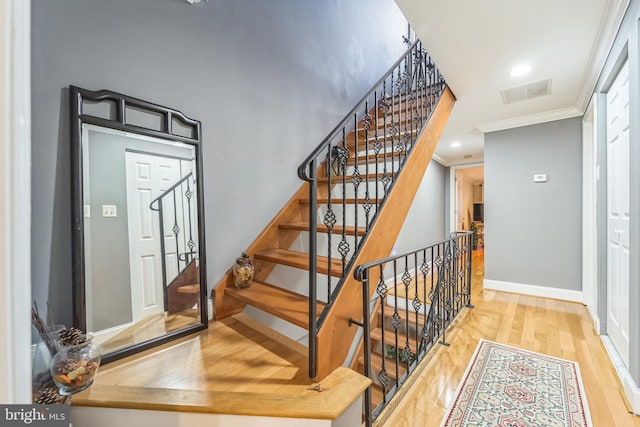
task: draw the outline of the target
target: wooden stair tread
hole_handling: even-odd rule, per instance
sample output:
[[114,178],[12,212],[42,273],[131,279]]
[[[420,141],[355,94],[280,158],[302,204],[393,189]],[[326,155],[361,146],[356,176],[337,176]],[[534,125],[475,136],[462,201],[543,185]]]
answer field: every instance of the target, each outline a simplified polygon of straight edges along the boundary
[[[237,288],[229,287],[224,291],[232,297],[240,300],[259,309],[283,319],[303,328],[308,329],[309,317],[309,300],[306,296],[272,285],[254,280],[249,288]],[[325,305],[323,302],[317,302],[317,314],[321,313]]]
[[[382,132],[378,132],[378,141],[383,142],[385,146],[389,147],[396,144],[405,133],[411,134],[413,139],[417,135],[417,131],[415,128],[412,132],[405,132],[404,130],[400,130],[397,134],[393,136],[387,131],[386,135]],[[365,142],[368,141],[369,149],[373,149],[372,145],[375,141],[375,135],[373,132],[369,132],[365,140],[364,132],[358,133],[358,148],[361,152],[365,147]],[[352,151],[355,147],[355,133],[351,132],[347,137],[345,146]]]
[[392,161],[400,157],[406,156],[407,154],[406,150],[398,151],[397,152],[394,148],[393,152],[386,152],[382,151],[378,154],[360,155],[357,156],[353,155],[347,160],[346,165],[348,166],[352,166],[356,164],[356,160],[359,165],[368,163],[372,165],[378,162],[378,164],[383,163],[386,161]]
[[[271,249],[264,251],[258,252],[254,254],[255,259],[258,259],[270,262],[289,266],[301,269],[308,270],[309,268],[309,255],[306,253],[281,249]],[[342,277],[342,261],[338,259],[332,258],[330,272],[329,269],[329,258],[321,256],[317,256],[317,271],[322,274],[329,274],[335,277]]]
[[[342,205],[343,203],[348,204],[363,204],[365,200],[364,198],[357,198],[359,199],[351,198],[344,198],[346,199],[338,198],[332,198],[331,203],[337,205]],[[329,203],[329,198],[318,198],[316,202],[320,205]],[[309,199],[300,199],[299,203],[305,204],[309,204]],[[382,201],[381,197],[378,201]],[[374,204],[375,200],[371,200]]]
[[[388,344],[394,346],[396,345],[395,340],[395,336],[394,332],[385,329],[385,344]],[[372,330],[370,336],[373,341],[382,342],[382,328],[379,327]],[[398,336],[398,346],[402,349],[406,346],[406,335],[399,332],[397,336]],[[412,352],[416,354],[416,346],[414,337],[409,338],[409,347]]]
[[[357,236],[363,236],[366,232],[366,228],[362,227],[358,227],[350,226],[334,225],[332,229],[332,234],[343,234],[343,230],[346,235],[355,235],[357,231]],[[309,231],[310,226],[308,222],[293,222],[291,223],[280,224],[279,228],[288,230]],[[328,227],[323,224],[317,224],[317,228],[318,232],[324,233],[328,233]]]
[[[367,175],[361,175],[361,178],[364,180],[368,178],[370,182],[371,181],[379,180],[383,176],[383,171],[377,174],[371,173]],[[342,175],[338,176],[332,176],[330,181],[334,184],[340,184],[342,181]],[[326,176],[318,177],[318,182],[326,183],[330,179]],[[346,175],[346,182],[350,183],[354,175]],[[394,172],[388,171],[387,174],[390,178],[396,173]]]
[[177,293],[186,294],[199,294],[200,292],[200,285],[198,284],[192,284],[188,285],[185,285],[177,287],[176,290]]

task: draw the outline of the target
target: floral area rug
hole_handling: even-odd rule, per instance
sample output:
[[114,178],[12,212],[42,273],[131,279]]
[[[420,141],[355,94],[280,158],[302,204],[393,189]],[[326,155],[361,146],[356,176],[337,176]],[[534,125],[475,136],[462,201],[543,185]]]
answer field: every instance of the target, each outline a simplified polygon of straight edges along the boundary
[[581,427],[592,426],[586,399],[577,363],[484,340],[480,340],[451,405],[442,422],[441,427],[467,426],[482,427],[539,427],[543,426],[564,427]]

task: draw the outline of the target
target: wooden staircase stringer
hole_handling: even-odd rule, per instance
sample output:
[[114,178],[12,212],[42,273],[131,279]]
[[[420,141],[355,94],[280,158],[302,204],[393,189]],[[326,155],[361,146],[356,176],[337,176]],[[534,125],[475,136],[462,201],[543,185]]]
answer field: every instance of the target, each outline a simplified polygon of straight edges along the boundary
[[[301,232],[298,230],[280,230],[279,224],[304,221],[308,220],[308,207],[300,201],[308,199],[309,189],[309,184],[305,182],[300,187],[254,241],[245,251],[253,259],[255,253],[272,249],[289,248]],[[225,288],[234,286],[232,269],[230,268],[217,283],[214,287],[216,294],[215,307],[216,321],[243,311],[246,304],[236,298],[225,297]],[[254,260],[254,280],[264,282],[276,266],[272,263],[260,260]]]
[[[390,192],[357,257],[354,265],[358,265],[389,256],[404,222],[445,125],[455,102],[455,98],[450,89],[446,88],[429,120],[413,146],[412,153],[407,159],[403,168],[396,178],[394,189]],[[317,378],[321,379],[328,375],[337,367],[343,364],[353,341],[356,331],[356,327],[349,327],[349,318],[362,319],[362,284],[350,274],[345,280],[341,291],[332,305],[317,336],[318,359]],[[377,277],[370,277],[370,299],[376,289]]]

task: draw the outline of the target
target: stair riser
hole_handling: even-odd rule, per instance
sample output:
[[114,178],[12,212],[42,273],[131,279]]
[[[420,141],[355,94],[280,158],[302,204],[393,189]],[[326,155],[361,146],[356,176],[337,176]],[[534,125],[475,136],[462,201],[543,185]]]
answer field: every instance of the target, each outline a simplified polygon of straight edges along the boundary
[[[331,194],[332,199],[341,199],[343,196],[348,199],[361,198],[366,195],[367,189],[370,198],[375,204],[376,196],[379,204],[385,196],[385,187],[384,183],[380,181],[376,183],[372,181],[368,182],[364,181],[357,186],[358,190],[356,195],[355,187],[349,179],[344,186],[341,179],[334,187]],[[375,192],[377,187],[377,193]]]
[[[339,246],[343,241],[343,236],[340,234],[331,234],[331,252],[329,252],[329,235],[324,233],[317,235],[317,253],[326,256],[332,255],[330,257],[341,260],[342,256],[339,251]],[[292,249],[301,251],[308,252],[308,232],[301,232],[301,239],[292,246]],[[356,244],[355,240],[355,236],[350,236],[346,235],[344,238],[350,249],[347,255],[347,262],[351,255]],[[358,241],[360,241],[361,237],[358,237]]]
[[[402,127],[398,125],[395,134],[390,126],[385,129],[379,129],[377,136],[379,143],[385,142],[388,146],[393,143],[394,145],[406,134],[408,134],[415,137],[419,131],[421,129],[415,125],[413,127],[409,125],[405,127],[403,123]],[[363,150],[367,143],[371,146],[376,140],[376,132],[370,131],[365,133],[362,129],[357,135],[358,151]],[[351,151],[355,149],[356,142],[355,133],[352,133],[347,136],[345,145]],[[335,141],[337,143],[342,141]]]
[[[344,206],[340,204],[333,204],[331,208],[338,224],[346,223],[346,225],[355,226],[357,217],[358,227],[364,227],[366,223],[366,212],[364,208],[361,204],[356,206],[351,204]],[[328,205],[320,205],[318,210],[319,214],[318,218],[318,222],[321,223],[325,221],[325,217],[329,211]],[[376,211],[376,206],[372,206],[369,215],[369,217],[373,216]]]

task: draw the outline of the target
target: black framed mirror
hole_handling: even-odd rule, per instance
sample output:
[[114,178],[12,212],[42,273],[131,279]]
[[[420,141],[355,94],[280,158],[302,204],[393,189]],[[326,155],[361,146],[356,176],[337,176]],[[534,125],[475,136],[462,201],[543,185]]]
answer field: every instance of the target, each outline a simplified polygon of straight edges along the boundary
[[108,90],[93,91],[70,86],[72,162],[72,233],[74,326],[92,335],[102,346],[104,363],[156,346],[207,327],[206,268],[202,173],[201,123],[175,110]]

